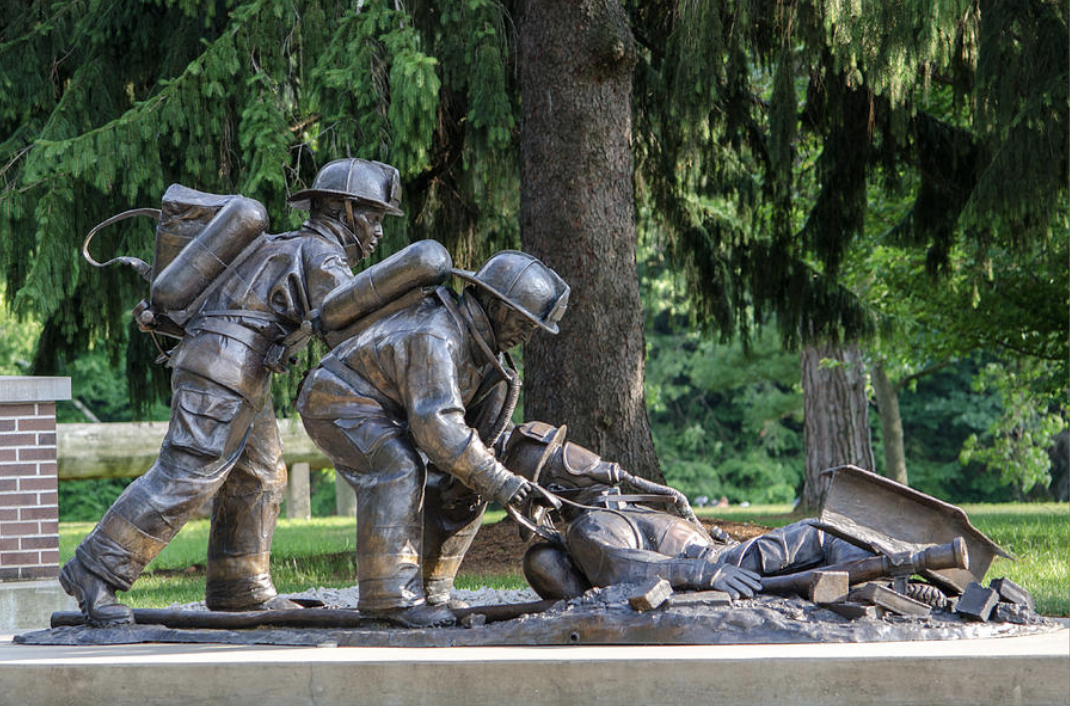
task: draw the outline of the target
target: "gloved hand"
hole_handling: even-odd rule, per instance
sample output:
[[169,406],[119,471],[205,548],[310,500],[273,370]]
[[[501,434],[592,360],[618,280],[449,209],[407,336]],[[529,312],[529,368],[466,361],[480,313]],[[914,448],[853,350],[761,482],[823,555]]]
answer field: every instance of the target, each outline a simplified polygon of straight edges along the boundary
[[743,597],[748,598],[752,597],[762,586],[759,574],[730,564],[710,564],[704,571],[704,581],[709,588],[727,593],[733,598]]
[[501,486],[495,494],[493,499],[504,507],[508,505],[518,506],[522,504],[527,497],[534,491],[531,483],[525,479],[519,476],[513,475]]

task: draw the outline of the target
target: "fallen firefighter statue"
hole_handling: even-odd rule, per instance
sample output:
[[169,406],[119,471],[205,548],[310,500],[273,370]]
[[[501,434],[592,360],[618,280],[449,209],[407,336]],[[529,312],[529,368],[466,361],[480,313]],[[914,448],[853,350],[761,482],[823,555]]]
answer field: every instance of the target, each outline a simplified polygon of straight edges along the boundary
[[[823,603],[830,597],[846,598],[848,586],[880,578],[896,579],[901,594],[910,591],[905,581],[912,575],[936,569],[967,569],[967,545],[961,538],[912,551],[882,556],[828,532],[813,520],[804,520],[739,543],[714,528],[712,537],[694,516],[680,492],[639,479],[577,444],[565,441],[566,428],[531,421],[513,430],[503,460],[506,466],[531,480],[560,500],[560,508],[551,514],[544,505],[531,504],[512,514],[522,527],[522,536],[540,535],[543,540],[531,545],[524,558],[524,574],[530,585],[543,598],[573,598],[593,587],[643,583],[662,578],[675,590],[719,590],[734,598],[753,596],[757,592],[796,594],[813,599],[818,568],[837,579],[835,590],[824,592]],[[931,604],[947,605],[945,594],[926,584],[913,592]],[[641,488],[643,495],[621,494],[622,481]],[[661,504],[676,508],[676,514],[648,506]]]

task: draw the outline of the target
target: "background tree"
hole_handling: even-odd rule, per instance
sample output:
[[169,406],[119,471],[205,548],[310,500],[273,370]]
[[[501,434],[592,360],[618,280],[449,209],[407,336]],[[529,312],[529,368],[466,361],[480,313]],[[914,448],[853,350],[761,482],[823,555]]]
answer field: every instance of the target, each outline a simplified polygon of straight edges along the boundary
[[829,480],[820,474],[827,469],[850,464],[869,470],[876,469],[871,441],[866,388],[866,372],[858,345],[827,346],[807,345],[802,352],[802,383],[805,411],[805,432],[804,441],[806,450],[805,479],[799,508],[810,512],[820,509]]
[[[873,0],[590,1],[588,18],[555,28],[562,51],[599,45],[596,27],[609,27],[610,64],[583,64],[580,54],[562,54],[580,74],[557,77],[566,85],[604,78],[562,99],[625,116],[631,101],[633,170],[618,142],[612,145],[613,174],[633,174],[642,229],[664,243],[689,286],[693,314],[712,331],[746,340],[774,321],[786,343],[840,344],[882,333],[882,343],[915,320],[919,329],[947,332],[962,345],[1001,351],[1004,396],[1023,422],[978,428],[977,450],[1050,429],[1052,415],[1065,419],[1066,390],[1042,382],[1068,379],[1067,256],[1068,31],[1065,5],[1049,0],[921,0],[907,7]],[[164,379],[148,341],[131,333],[125,312],[145,291],[130,271],[87,272],[76,251],[82,233],[112,212],[157,201],[167,183],[178,181],[210,191],[247,193],[268,205],[276,231],[299,221],[283,206],[286,194],[307,185],[320,164],[347,155],[384,159],[402,168],[409,217],[384,248],[383,255],[415,236],[446,241],[462,266],[474,265],[487,250],[516,243],[520,225],[519,80],[528,61],[554,58],[516,50],[527,31],[513,34],[524,5],[483,0],[416,1],[403,6],[372,0],[344,6],[331,2],[145,0],[0,2],[0,267],[17,312],[38,314],[44,324],[36,364],[42,374],[89,347],[106,346],[112,362],[126,359],[132,398],[143,408]],[[884,247],[908,260],[913,290],[934,292],[903,318],[890,313],[849,277],[854,254]],[[643,421],[634,414],[640,373],[633,330],[622,339],[596,340],[608,350],[627,350],[624,378],[610,380],[600,369],[568,394],[614,402],[597,384],[628,385],[610,429],[636,418],[632,441],[644,445]],[[102,233],[95,252],[149,255],[151,228],[130,222]],[[612,264],[605,271],[621,277],[631,253],[619,227],[613,249],[567,258],[569,263]],[[625,190],[588,195],[612,229],[633,219]],[[890,223],[874,231],[869,215],[875,191],[905,203]],[[548,260],[570,239],[568,227],[535,245]],[[609,287],[604,299],[629,313],[635,295]],[[1028,372],[1034,403],[1014,397],[1023,380],[1016,367]],[[586,272],[573,272],[578,294],[596,283]],[[579,133],[600,115],[587,112],[570,126]],[[631,92],[620,78],[630,63],[635,39]],[[535,350],[527,372],[538,378],[542,355]],[[524,181],[539,192],[538,171],[531,169]],[[545,139],[565,131],[548,119]],[[554,224],[560,209],[563,199],[544,218]],[[567,12],[550,2],[540,13]]]
[[[895,326],[843,279],[843,267],[853,248],[872,248],[874,236],[884,235],[902,251],[921,252],[930,287],[961,304],[960,292],[975,292],[964,318],[996,313],[982,302],[984,292],[995,289],[1004,252],[1014,260],[1045,252],[1043,271],[1059,271],[1051,324],[994,314],[973,340],[1004,346],[1048,342],[1058,351],[1051,359],[1059,380],[1067,380],[1068,303],[1065,289],[1067,261],[1052,246],[1069,238],[1064,213],[1068,159],[1068,37],[1065,5],[1043,0],[984,2],[929,0],[913,4],[818,2],[634,3],[629,4],[643,49],[636,79],[636,147],[642,198],[650,201],[693,294],[699,319],[722,334],[747,333],[773,314],[786,342],[825,345],[874,336],[882,324]],[[870,189],[903,194],[908,204],[897,221],[877,232],[865,229]],[[930,316],[958,317],[959,309],[945,308]],[[859,419],[848,428],[865,428]]]
[[557,337],[537,337],[524,349],[528,375],[524,410],[529,417],[569,423],[571,437],[641,475],[662,479],[649,427],[643,389],[645,348],[636,265],[636,239],[631,142],[631,98],[635,48],[627,18],[618,0],[530,0],[522,3],[517,15],[521,100],[521,236],[524,247],[558,271],[572,287],[568,311]]

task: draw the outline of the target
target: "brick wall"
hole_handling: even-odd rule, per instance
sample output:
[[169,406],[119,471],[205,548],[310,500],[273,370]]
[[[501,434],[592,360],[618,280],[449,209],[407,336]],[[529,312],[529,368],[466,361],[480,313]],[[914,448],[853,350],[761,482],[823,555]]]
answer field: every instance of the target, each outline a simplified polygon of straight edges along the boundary
[[[0,378],[0,580],[51,579],[57,577],[59,563],[55,399],[69,399],[69,379],[41,378]],[[64,385],[55,382],[65,382],[67,393],[63,394]]]
[[54,578],[58,573],[59,554],[55,414],[55,402],[34,402],[10,404],[0,403],[0,580]]

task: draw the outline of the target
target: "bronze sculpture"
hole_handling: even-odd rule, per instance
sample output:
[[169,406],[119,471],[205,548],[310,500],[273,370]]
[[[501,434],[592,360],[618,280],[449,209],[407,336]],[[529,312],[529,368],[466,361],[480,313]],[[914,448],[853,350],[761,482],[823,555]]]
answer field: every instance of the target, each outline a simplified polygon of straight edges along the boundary
[[[298,606],[278,597],[269,573],[269,550],[286,476],[270,393],[270,372],[283,369],[292,350],[308,341],[315,313],[328,293],[353,278],[351,266],[371,252],[381,235],[384,215],[399,215],[399,172],[386,164],[346,158],[324,165],[309,189],[293,194],[288,203],[311,214],[299,231],[274,235],[262,234],[267,221],[261,204],[239,196],[226,198],[224,207],[166,268],[158,266],[152,288],[153,305],[176,308],[197,302],[181,320],[185,335],[167,363],[173,368],[170,425],[155,465],[125,490],[63,568],[59,582],[76,599],[89,624],[97,625],[133,623],[132,611],[116,599],[115,590],[129,590],[144,568],[207,500],[214,498],[207,562],[206,604],[213,610],[248,610]],[[218,267],[222,256],[211,248],[249,242],[228,266]],[[154,319],[143,307],[138,318],[144,324]]]
[[399,626],[418,627],[451,624],[455,619],[447,604],[456,571],[480,524],[487,499],[506,505],[522,503],[536,488],[501,464],[492,450],[508,426],[520,382],[506,351],[526,341],[537,328],[554,334],[567,305],[569,287],[543,263],[520,251],[497,252],[474,274],[453,270],[471,283],[459,296],[445,287],[416,287],[407,295],[348,326],[346,339],[325,356],[303,385],[297,404],[307,431],[357,492],[357,551],[360,612]]
[[[528,422],[513,430],[502,462],[560,497],[565,502],[560,511],[564,527],[560,534],[544,532],[551,541],[537,542],[524,556],[524,573],[530,585],[544,598],[572,598],[595,586],[642,582],[653,577],[667,580],[673,588],[695,590],[716,589],[735,597],[749,597],[761,589],[764,576],[853,561],[873,555],[823,531],[804,520],[738,544],[725,535],[713,539],[695,520],[644,506],[658,497],[620,495],[618,485],[629,476],[618,464],[606,461],[586,448],[564,440],[566,430],[540,422]],[[534,522],[546,527],[542,511],[534,509]],[[662,500],[677,501],[671,489],[665,487]]]

